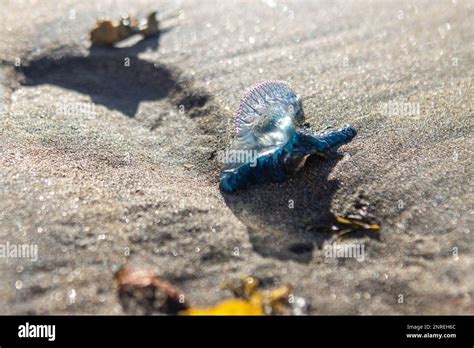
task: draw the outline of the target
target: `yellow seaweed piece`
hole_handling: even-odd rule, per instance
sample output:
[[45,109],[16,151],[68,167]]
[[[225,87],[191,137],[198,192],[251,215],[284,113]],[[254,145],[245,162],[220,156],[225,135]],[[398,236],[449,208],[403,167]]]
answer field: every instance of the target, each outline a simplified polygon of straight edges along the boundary
[[336,220],[341,223],[345,224],[349,224],[351,223],[350,220],[347,219],[339,216],[336,216]]
[[220,287],[224,289],[229,289],[236,297],[248,299],[257,289],[259,285],[259,280],[253,277],[247,276],[243,276],[239,278],[239,283],[237,284],[234,282],[226,282]]
[[340,223],[355,226],[353,227],[361,228],[365,229],[378,230],[380,229],[380,225],[376,224],[370,224],[360,221],[353,219],[349,219],[338,216],[336,216],[336,220]]
[[292,292],[292,288],[288,286],[283,286],[270,291],[269,291],[268,295],[268,299],[270,304],[282,301],[282,299],[286,301]]
[[215,316],[224,315],[228,316],[235,315],[264,315],[264,312],[262,306],[247,300],[239,299],[228,299],[230,300],[225,300],[219,303],[214,307],[204,308],[192,307],[189,309],[180,312],[181,315],[198,316]]
[[291,314],[291,309],[288,300],[293,288],[289,286],[284,286],[271,290],[258,290],[259,283],[258,279],[247,276],[242,276],[239,284],[229,283],[224,284],[224,287],[232,290],[235,296],[239,296],[240,298],[224,300],[212,307],[204,308],[192,307],[179,313],[182,315],[191,315],[195,316],[200,315],[262,315]]

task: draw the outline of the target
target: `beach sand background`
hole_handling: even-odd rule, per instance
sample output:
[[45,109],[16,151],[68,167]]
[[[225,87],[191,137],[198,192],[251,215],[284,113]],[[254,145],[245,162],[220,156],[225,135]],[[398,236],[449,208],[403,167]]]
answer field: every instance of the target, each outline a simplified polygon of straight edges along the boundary
[[[309,1],[287,2],[187,1],[103,1],[68,1],[5,1],[1,8],[0,47],[1,71],[0,168],[0,237],[1,243],[38,245],[38,260],[3,258],[0,262],[0,314],[123,314],[116,292],[113,274],[125,264],[153,271],[181,289],[192,304],[206,307],[231,295],[219,287],[222,282],[246,274],[260,278],[265,288],[291,283],[295,294],[306,299],[311,314],[474,314],[474,273],[472,153],[473,141],[474,1]],[[358,137],[326,158],[311,158],[303,170],[287,183],[262,185],[231,195],[223,195],[218,189],[219,165],[217,154],[228,146],[232,121],[243,93],[256,82],[285,79],[302,98],[307,121],[316,129],[352,123],[358,129]],[[122,13],[143,17],[157,8],[163,30],[160,37],[115,49],[89,49],[88,33],[98,17],[118,18]],[[333,215],[344,215],[366,210],[368,219],[381,225],[379,233],[353,233],[339,240],[329,231]],[[364,246],[364,260],[325,257],[325,249],[333,243]]]

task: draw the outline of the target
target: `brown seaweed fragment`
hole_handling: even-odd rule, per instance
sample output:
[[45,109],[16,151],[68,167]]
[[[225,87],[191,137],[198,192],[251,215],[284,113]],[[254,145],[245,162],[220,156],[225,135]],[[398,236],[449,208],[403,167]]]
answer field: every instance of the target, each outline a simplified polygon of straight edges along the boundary
[[137,270],[125,267],[116,273],[115,278],[118,288],[119,301],[121,302],[125,312],[135,314],[176,314],[180,311],[187,309],[188,305],[182,292],[166,281],[159,278],[153,272],[144,270]]
[[128,16],[122,16],[120,20],[117,22],[109,20],[98,20],[96,23],[96,27],[91,30],[90,35],[90,39],[93,45],[111,46],[136,34],[140,34],[147,38],[157,34],[159,31],[159,23],[156,17],[157,12],[153,12],[148,15],[147,19],[140,19],[142,20],[133,19]]

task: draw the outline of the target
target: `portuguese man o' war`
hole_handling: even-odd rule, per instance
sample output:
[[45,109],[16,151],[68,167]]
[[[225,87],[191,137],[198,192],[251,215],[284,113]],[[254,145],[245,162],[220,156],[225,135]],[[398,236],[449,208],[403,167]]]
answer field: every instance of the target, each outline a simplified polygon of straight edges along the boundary
[[221,160],[225,163],[220,176],[220,185],[222,190],[226,192],[232,192],[256,183],[271,182],[281,182],[287,179],[303,167],[305,161],[308,156],[336,148],[350,141],[356,135],[356,131],[350,124],[336,130],[317,133],[304,125],[304,116],[301,97],[295,94],[287,83],[280,81],[264,81],[251,89],[242,100],[235,121],[233,143],[230,149]]

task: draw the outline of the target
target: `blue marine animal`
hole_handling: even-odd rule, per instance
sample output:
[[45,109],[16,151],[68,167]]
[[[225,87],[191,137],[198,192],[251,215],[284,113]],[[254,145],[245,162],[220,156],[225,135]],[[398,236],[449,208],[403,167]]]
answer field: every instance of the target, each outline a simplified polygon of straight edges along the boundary
[[351,125],[332,131],[324,131],[320,133],[316,133],[304,124],[304,115],[301,97],[295,94],[287,83],[280,81],[264,81],[251,89],[242,100],[234,124],[233,144],[221,159],[224,163],[220,178],[220,186],[222,190],[229,193],[256,183],[271,182],[281,182],[287,179],[302,168],[308,156],[336,148],[350,141],[356,135],[356,131]]

